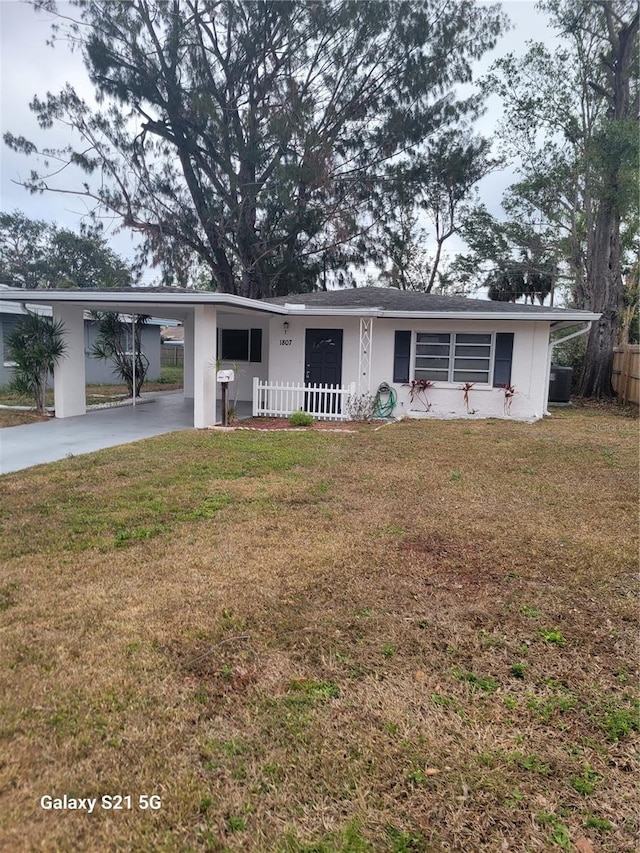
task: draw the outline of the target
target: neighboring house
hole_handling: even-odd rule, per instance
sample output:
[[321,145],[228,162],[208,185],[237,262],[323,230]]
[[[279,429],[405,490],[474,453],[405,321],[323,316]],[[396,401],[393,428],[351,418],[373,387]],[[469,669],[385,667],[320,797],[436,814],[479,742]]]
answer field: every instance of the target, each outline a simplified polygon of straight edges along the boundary
[[[394,416],[431,417],[510,417],[520,420],[535,420],[545,415],[548,398],[551,332],[566,329],[573,335],[583,334],[600,315],[571,309],[504,303],[402,291],[391,288],[363,288],[311,293],[260,301],[220,293],[147,288],[117,292],[81,292],[50,291],[38,293],[38,300],[53,307],[54,314],[68,324],[71,351],[80,351],[80,322],[86,310],[117,310],[123,313],[143,313],[180,322],[184,332],[184,395],[194,399],[194,426],[205,427],[216,421],[216,367],[235,367],[237,380],[231,394],[240,401],[253,401],[255,412],[275,408],[264,400],[279,395],[278,410],[314,407],[319,398],[307,390],[281,392],[272,389],[274,383],[289,386],[323,384],[348,387],[353,394],[375,394],[383,383],[395,392]],[[84,412],[84,399],[78,392],[83,379],[73,359],[65,359],[56,373],[56,414],[62,418]],[[420,378],[435,383],[427,392],[428,412],[424,400],[411,400],[409,382]],[[324,395],[330,413],[345,416],[345,397],[336,405],[334,396]],[[516,389],[509,408],[505,407],[504,385]],[[473,383],[466,400],[462,389],[465,383]],[[0,306],[7,295],[0,291]]]
[[[96,324],[89,316],[85,316],[84,323],[85,376],[87,384],[109,384],[119,380],[114,371],[114,365],[109,361],[101,361],[91,356],[91,349],[98,337]],[[13,374],[13,367],[7,349],[8,337],[26,311],[20,303],[0,302],[0,381],[0,386],[8,384]],[[149,360],[148,380],[160,379],[160,323],[152,319],[141,331],[142,350]],[[51,317],[51,309],[47,306],[29,305],[29,309]]]

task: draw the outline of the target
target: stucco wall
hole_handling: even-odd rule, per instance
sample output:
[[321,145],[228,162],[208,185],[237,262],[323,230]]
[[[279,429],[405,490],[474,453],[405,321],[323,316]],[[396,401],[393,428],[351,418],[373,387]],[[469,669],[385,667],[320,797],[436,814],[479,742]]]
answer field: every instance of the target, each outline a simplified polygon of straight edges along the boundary
[[[4,319],[3,315],[0,312],[0,386],[4,386],[11,380],[12,370],[5,362],[4,357],[4,347],[5,325],[3,321]],[[9,317],[13,317],[15,315],[9,315]]]
[[[118,380],[114,374],[112,362],[102,362],[90,356],[91,349],[97,337],[96,325],[86,320],[84,324],[85,344],[85,357],[86,383],[91,384],[110,384]],[[143,328],[142,333],[142,348],[150,363],[147,375],[148,380],[158,380],[161,374],[160,357],[160,326],[150,325]],[[9,383],[13,373],[12,367],[4,362],[4,358],[0,358],[0,385],[5,385]],[[5,328],[4,318],[15,318],[21,316],[16,314],[0,315],[0,357],[3,353]]]
[[[269,320],[262,315],[241,314],[217,312],[218,329],[262,329],[262,362],[252,362],[245,360],[233,362],[224,360],[220,369],[231,369],[235,367],[236,381],[230,385],[229,394],[231,400],[246,401],[251,401],[253,393],[253,378],[257,377],[264,381],[268,376],[269,336]],[[222,393],[218,384],[218,396]]]
[[[432,332],[514,332],[514,341],[511,382],[516,391],[511,404],[510,418],[531,420],[543,417],[546,394],[545,383],[549,322],[505,321],[436,320],[424,321],[385,319],[374,319],[371,351],[370,392],[374,395],[380,383],[387,382],[397,393],[396,416],[406,415],[414,417],[468,417],[460,384],[439,382],[427,393],[431,408],[428,414],[417,400],[411,403],[408,386],[393,382],[394,337],[397,330]],[[344,329],[342,383],[358,382],[360,320],[356,317],[304,317],[288,316],[288,332],[283,332],[283,317],[271,318],[269,357],[269,378],[275,381],[304,382],[305,332],[306,328],[340,328]],[[475,410],[475,417],[505,417],[504,396],[502,389],[478,385],[470,391],[470,408]],[[411,364],[413,365],[415,340],[413,338]]]
[[[97,328],[95,324],[85,320],[85,332],[86,380],[87,384],[109,384],[119,380],[112,363],[98,360],[91,356],[91,349],[97,338]],[[150,361],[146,379],[150,381],[159,379],[161,375],[160,354],[160,327],[155,325],[144,326],[141,335],[142,351]]]

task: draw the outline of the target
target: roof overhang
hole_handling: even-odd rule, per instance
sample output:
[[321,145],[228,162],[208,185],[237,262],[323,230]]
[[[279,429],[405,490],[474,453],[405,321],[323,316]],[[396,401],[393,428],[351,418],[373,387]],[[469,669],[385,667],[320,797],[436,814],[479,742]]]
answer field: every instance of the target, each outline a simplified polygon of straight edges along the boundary
[[582,315],[569,320],[564,318],[560,321],[551,322],[551,331],[558,331],[564,329],[573,327],[579,323],[586,323],[598,320],[601,316],[601,314],[586,312],[578,312]]
[[505,320],[514,321],[570,322],[572,324],[598,319],[601,314],[593,314],[589,312],[579,311],[574,312],[569,309],[561,309],[554,311],[551,307],[548,311],[537,313],[530,313],[511,311],[507,312],[485,311],[463,311],[448,312],[444,311],[416,312],[380,311],[378,317],[390,317],[398,319],[408,319],[419,318],[455,320],[455,319],[501,321]]
[[90,311],[116,311],[134,314],[144,314],[167,319],[182,320],[198,306],[210,305],[226,312],[315,317],[365,317],[413,320],[461,320],[547,322],[558,328],[577,323],[599,320],[600,314],[578,310],[549,308],[538,312],[511,310],[489,310],[449,311],[442,310],[420,311],[385,310],[379,307],[324,307],[292,302],[281,305],[229,294],[201,291],[168,292],[71,290],[26,290],[14,288],[2,288],[0,292],[0,302],[9,301],[30,305],[47,305],[64,304],[75,305]]
[[366,317],[415,320],[415,319],[438,320],[537,321],[549,322],[560,328],[578,323],[597,320],[602,315],[584,311],[575,311],[571,309],[549,309],[543,312],[529,313],[513,311],[481,311],[477,310],[463,311],[407,311],[387,310],[380,308],[331,308],[316,306],[286,305],[286,313],[291,316],[319,316]]
[[203,291],[183,292],[145,292],[138,290],[131,291],[61,290],[28,290],[13,288],[0,290],[0,304],[4,301],[11,301],[29,305],[75,305],[91,311],[116,311],[134,314],[145,314],[160,318],[182,320],[193,311],[195,307],[210,305],[232,313],[275,314],[287,314],[286,310],[280,306],[234,295]]

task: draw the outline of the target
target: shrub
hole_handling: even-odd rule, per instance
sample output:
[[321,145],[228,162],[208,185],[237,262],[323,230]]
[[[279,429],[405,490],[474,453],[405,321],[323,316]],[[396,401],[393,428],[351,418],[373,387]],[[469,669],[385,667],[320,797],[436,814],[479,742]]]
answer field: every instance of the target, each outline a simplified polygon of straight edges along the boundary
[[313,424],[314,420],[313,416],[301,410],[295,412],[290,415],[289,420],[290,423],[295,426],[309,426]]
[[149,319],[146,315],[137,315],[134,325],[135,337],[132,333],[130,325],[122,321],[116,312],[99,312],[94,315],[94,321],[97,325],[98,335],[90,354],[98,360],[111,361],[114,374],[126,384],[129,396],[139,396],[149,367],[149,361],[142,349],[142,329]]
[[7,349],[10,360],[15,363],[14,374],[9,387],[18,393],[33,397],[38,413],[44,413],[47,382],[55,367],[66,354],[67,346],[64,339],[64,326],[61,321],[54,321],[48,317],[28,312],[18,323],[7,339]]
[[586,349],[587,335],[581,337],[577,337],[555,347],[553,358],[555,364],[565,367],[569,367],[573,369],[572,378],[572,392],[575,392],[578,386],[584,364]]

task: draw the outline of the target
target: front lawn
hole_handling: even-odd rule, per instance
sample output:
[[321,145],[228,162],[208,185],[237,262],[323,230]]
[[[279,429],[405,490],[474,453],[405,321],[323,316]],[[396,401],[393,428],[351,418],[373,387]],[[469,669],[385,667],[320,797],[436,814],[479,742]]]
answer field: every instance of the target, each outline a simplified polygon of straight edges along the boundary
[[[408,422],[353,433],[179,432],[0,477],[0,571],[2,750],[0,849],[62,851],[248,851],[252,853],[408,853],[412,851],[634,851],[637,837],[637,791],[637,421],[605,411],[562,411],[535,425],[493,421]],[[41,808],[41,797],[97,800],[93,812]]]

